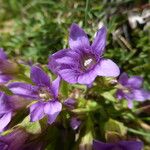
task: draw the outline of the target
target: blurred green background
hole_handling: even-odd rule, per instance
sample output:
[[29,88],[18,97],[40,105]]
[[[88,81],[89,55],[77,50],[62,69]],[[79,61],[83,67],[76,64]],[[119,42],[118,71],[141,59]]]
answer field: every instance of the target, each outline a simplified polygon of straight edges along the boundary
[[[68,47],[68,29],[73,22],[77,23],[84,28],[92,42],[95,33],[99,28],[101,23],[103,23],[107,26],[108,30],[107,44],[105,56],[114,60],[121,67],[123,71],[127,72],[132,75],[141,75],[145,80],[144,86],[148,89],[150,89],[150,17],[150,5],[148,0],[75,0],[77,1],[69,0],[0,0],[0,47],[2,47],[6,50],[10,57],[17,59],[42,63],[42,64],[47,63],[49,55],[61,49]],[[136,20],[136,16],[140,17]]]

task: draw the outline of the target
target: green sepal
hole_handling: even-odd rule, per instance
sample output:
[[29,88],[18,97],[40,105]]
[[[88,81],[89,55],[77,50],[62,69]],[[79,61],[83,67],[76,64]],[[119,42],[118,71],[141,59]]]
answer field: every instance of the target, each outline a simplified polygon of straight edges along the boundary
[[30,118],[28,115],[18,126],[24,127],[26,131],[27,132],[33,134],[38,134],[43,133],[41,132],[45,130],[47,126],[47,122],[46,118],[43,119],[39,121],[34,122],[30,122]]
[[116,102],[117,101],[115,97],[113,95],[115,94],[116,90],[113,89],[113,90],[106,92],[104,92],[100,95],[102,96],[107,100],[111,101],[112,102]]
[[125,136],[127,132],[127,129],[124,125],[124,124],[118,121],[111,119],[109,119],[107,123],[106,121],[105,128],[105,132],[107,135],[107,132],[116,132],[116,134],[119,134],[121,136]]
[[13,94],[6,86],[2,85],[0,85],[0,91],[4,92],[6,95],[13,95]]

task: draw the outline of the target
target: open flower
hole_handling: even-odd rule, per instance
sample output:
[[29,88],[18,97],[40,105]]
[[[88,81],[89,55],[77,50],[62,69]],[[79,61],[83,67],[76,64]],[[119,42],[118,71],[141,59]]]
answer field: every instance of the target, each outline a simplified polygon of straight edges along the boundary
[[114,77],[118,76],[120,72],[118,67],[112,60],[103,58],[102,55],[104,52],[105,47],[106,43],[106,31],[105,27],[103,27],[98,31],[93,43],[90,46],[90,43],[86,34],[77,24],[72,24],[70,31],[69,44],[70,48],[61,50],[58,52],[49,57],[49,69],[50,69],[55,73],[59,75],[66,81],[70,83],[90,84],[95,80],[96,76]]
[[19,69],[16,63],[12,62],[7,59],[7,56],[4,52],[2,48],[0,48],[0,83],[5,83],[12,79],[13,75],[18,72]]
[[144,101],[148,99],[150,99],[150,92],[147,91],[142,88],[143,80],[141,77],[137,76],[133,76],[129,78],[127,74],[125,73],[123,73],[119,78],[118,83],[119,81],[119,89],[118,89],[116,94],[118,99],[123,99],[123,98],[127,99],[128,103],[128,107],[131,108],[133,107],[133,100],[140,101]]
[[96,140],[93,141],[93,146],[94,150],[142,150],[143,144],[142,142],[134,141],[121,141],[117,143],[104,143],[100,141]]
[[45,72],[43,72],[41,68],[37,66],[33,66],[31,69],[31,73],[30,75],[32,80],[35,85],[32,85],[24,83],[19,82],[13,83],[9,85],[9,88],[14,94],[19,95],[24,97],[29,98],[36,100],[36,103],[32,104],[30,107],[30,113],[31,121],[33,122],[41,119],[46,115],[48,118],[48,123],[51,124],[53,123],[60,112],[62,108],[62,104],[58,101],[58,94],[60,79],[60,77],[57,77],[51,84],[50,79]]

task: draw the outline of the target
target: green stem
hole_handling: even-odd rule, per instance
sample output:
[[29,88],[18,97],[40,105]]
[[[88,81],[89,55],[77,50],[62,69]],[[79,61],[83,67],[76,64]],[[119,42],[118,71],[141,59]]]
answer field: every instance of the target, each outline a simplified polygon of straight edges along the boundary
[[86,0],[85,15],[85,24],[84,22],[85,26],[86,28],[87,22],[88,11],[89,1],[89,0]]
[[128,131],[132,133],[144,136],[150,137],[150,134],[149,133],[145,133],[131,128],[128,128]]

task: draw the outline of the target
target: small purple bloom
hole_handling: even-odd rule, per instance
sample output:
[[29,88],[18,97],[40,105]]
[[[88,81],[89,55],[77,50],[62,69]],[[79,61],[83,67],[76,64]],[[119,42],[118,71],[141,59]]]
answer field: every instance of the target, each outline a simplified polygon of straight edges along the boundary
[[123,98],[127,99],[128,103],[128,107],[131,108],[133,107],[133,100],[140,101],[144,101],[148,99],[150,99],[150,92],[147,91],[142,88],[143,80],[141,77],[137,76],[133,76],[129,78],[127,74],[126,73],[122,73],[124,74],[120,74],[122,75],[120,76],[118,81],[120,85],[119,84],[119,89],[118,89],[116,94],[118,99],[123,99]]
[[73,109],[75,106],[76,102],[73,98],[69,98],[65,100],[63,104],[69,108],[69,109]]
[[78,118],[74,117],[71,119],[71,123],[70,124],[73,130],[79,129],[77,128],[80,126],[81,122]]
[[22,129],[17,129],[15,130],[9,134],[8,134],[4,136],[0,136],[0,150],[22,150],[22,147],[24,143],[25,143],[28,138],[28,136],[29,136],[27,132],[26,132]]
[[50,69],[55,73],[59,75],[66,81],[70,83],[76,83],[85,84],[89,85],[90,84],[94,81],[97,76],[113,77],[117,77],[119,75],[120,71],[118,67],[112,60],[103,58],[102,54],[103,55],[106,43],[106,29],[107,28],[103,27],[98,31],[93,43],[90,46],[90,43],[86,34],[77,24],[72,24],[70,31],[69,44],[70,48],[61,50],[58,52],[49,57],[49,69]]
[[37,102],[31,105],[30,108],[30,113],[31,121],[33,122],[41,119],[46,115],[48,118],[48,123],[51,124],[54,122],[60,112],[62,108],[62,104],[58,101],[58,93],[60,80],[61,80],[59,76],[51,83],[50,79],[47,75],[41,68],[37,66],[33,66],[31,69],[30,77],[35,85],[32,85],[24,83],[19,82],[13,83],[9,85],[9,88],[14,94],[19,95],[24,97],[29,98],[36,100],[37,100]]
[[142,142],[136,141],[121,141],[117,143],[104,143],[100,141],[96,140],[93,141],[93,146],[94,150],[142,150],[143,144]]

